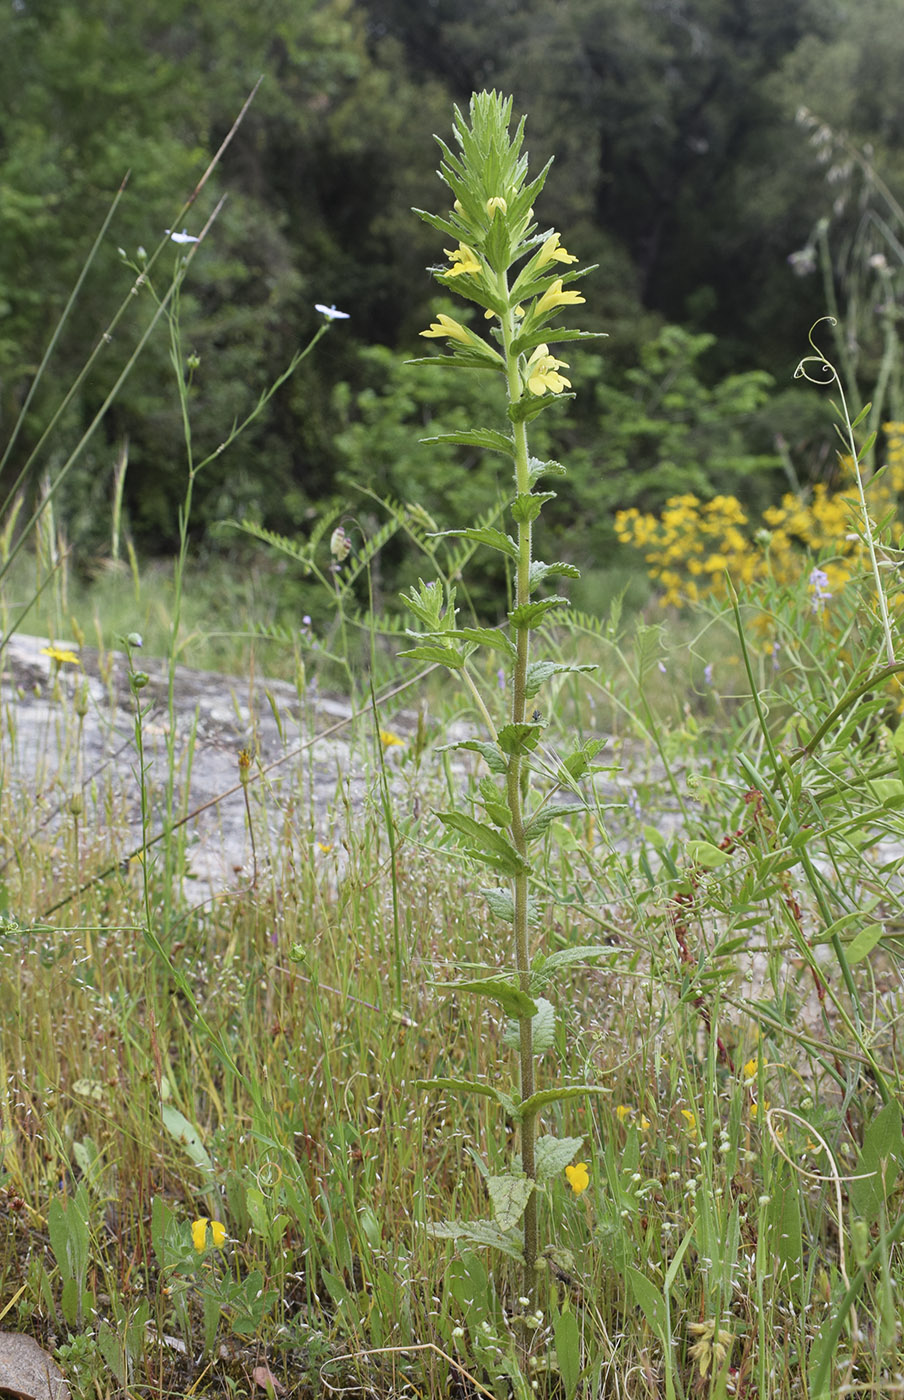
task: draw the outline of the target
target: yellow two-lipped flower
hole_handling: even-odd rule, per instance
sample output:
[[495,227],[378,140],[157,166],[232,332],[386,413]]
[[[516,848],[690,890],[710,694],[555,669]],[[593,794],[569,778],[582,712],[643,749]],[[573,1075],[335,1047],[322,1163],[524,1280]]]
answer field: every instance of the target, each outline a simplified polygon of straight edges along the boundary
[[226,1236],[226,1229],[222,1222],[204,1217],[196,1219],[192,1224],[191,1232],[194,1249],[201,1254],[207,1247],[207,1234],[209,1225],[212,1246],[219,1249],[224,1247]]
[[446,275],[450,277],[468,274],[468,275],[479,274],[482,270],[482,266],[473,249],[467,245],[461,243],[458,250],[451,251],[444,248],[444,252],[453,265],[447,270]]
[[527,364],[527,383],[531,393],[542,397],[548,390],[555,394],[561,393],[563,389],[571,387],[571,381],[558,373],[560,367],[568,367],[568,363],[557,359],[549,353],[547,344],[540,344],[534,351]]
[[575,1195],[581,1195],[589,1186],[589,1172],[587,1164],[582,1162],[565,1167],[565,1175]]
[[535,314],[540,315],[562,306],[585,303],[585,299],[578,292],[570,290],[563,290],[563,278],[557,278],[538,301],[534,308]]
[[436,321],[432,323],[428,329],[419,333],[424,337],[442,337],[458,341],[467,345],[471,344],[471,338],[463,326],[453,318],[440,312]]
[[560,243],[560,235],[556,232],[546,239],[538,255],[535,270],[539,270],[553,260],[565,263],[573,263],[578,261],[577,256],[569,253]]

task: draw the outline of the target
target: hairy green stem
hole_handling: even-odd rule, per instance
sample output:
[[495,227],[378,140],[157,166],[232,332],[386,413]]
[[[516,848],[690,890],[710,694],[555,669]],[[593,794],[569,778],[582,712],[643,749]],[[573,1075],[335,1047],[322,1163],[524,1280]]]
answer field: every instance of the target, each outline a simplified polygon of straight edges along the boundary
[[[528,878],[526,870],[515,877],[513,891],[515,952],[520,988],[526,995],[530,993],[530,952],[528,938]],[[509,757],[507,777],[507,800],[512,816],[510,828],[514,846],[527,865],[527,850],[523,814],[525,769],[523,756],[516,752]],[[513,672],[511,717],[513,725],[524,723],[526,711],[526,678],[529,659],[529,629],[520,626],[515,633],[516,659]],[[515,607],[526,605],[530,598],[530,571],[532,551],[532,522],[519,519]],[[535,1189],[530,1195],[524,1215],[524,1289],[528,1298],[533,1295],[534,1267],[538,1250],[537,1204]],[[522,1102],[534,1094],[533,1026],[528,1015],[519,1019],[520,1094]],[[514,312],[510,310],[503,320],[503,337],[509,403],[514,405],[521,397],[521,382],[517,359],[511,348],[516,333]],[[530,489],[529,460],[525,422],[518,422],[514,428],[516,496],[525,495]],[[521,1125],[521,1146],[522,1168],[529,1180],[535,1180],[535,1114],[523,1118]],[[507,301],[508,289],[504,276],[501,280]]]

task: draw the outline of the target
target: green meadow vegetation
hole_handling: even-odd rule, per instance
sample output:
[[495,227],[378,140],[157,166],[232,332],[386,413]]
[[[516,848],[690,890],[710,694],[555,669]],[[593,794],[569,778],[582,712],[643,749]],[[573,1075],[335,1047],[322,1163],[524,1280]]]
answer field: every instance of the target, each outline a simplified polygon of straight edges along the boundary
[[[341,355],[348,308],[319,302],[311,332],[233,400],[203,381],[193,336],[204,255],[219,236],[219,163],[255,112],[252,100],[156,246],[118,249],[126,290],[97,346],[119,352],[86,402],[89,362],[57,399],[55,354],[108,260],[116,198],[7,437],[0,525],[0,647],[21,631],[46,635],[48,723],[67,750],[81,743],[89,649],[124,656],[133,725],[127,757],[145,850],[125,868],[110,868],[116,812],[101,772],[71,791],[23,792],[15,784],[17,678],[3,668],[0,812],[0,1389],[37,1396],[8,1362],[10,1336],[35,1338],[78,1396],[627,1397],[828,1397],[904,1393],[904,1067],[900,1055],[904,761],[900,484],[904,455],[897,320],[889,309],[867,354],[867,308],[853,293],[801,339],[798,400],[810,426],[835,419],[837,473],[809,490],[782,445],[761,449],[772,389],[761,370],[702,372],[714,336],[653,324],[631,369],[600,387],[606,342],[582,323],[597,276],[576,236],[559,232],[549,166],[528,161],[513,103],[483,90],[445,116],[439,150],[442,195],[408,217],[440,291],[421,324],[417,361],[375,343],[333,394],[336,491],[288,500],[285,521],[262,499],[212,497],[208,484],[224,452],[260,453],[274,412],[298,412],[321,359]],[[146,742],[151,723],[173,732],[182,664],[292,680],[303,720],[315,689],[350,699],[349,761],[368,775],[367,796],[352,807],[337,773],[335,838],[309,820],[304,842],[270,839],[232,884],[202,898],[185,877],[175,750],[169,747],[162,834],[151,802]],[[166,478],[156,496],[141,440],[135,460],[160,520],[173,491],[169,562],[148,564],[135,546],[126,447],[86,565],[70,540],[72,491],[119,405],[138,422],[144,360],[168,386]],[[883,201],[884,264],[870,268],[893,302],[904,216],[866,153],[856,170]],[[237,760],[251,836],[296,829],[260,780],[252,751]],[[162,657],[169,681],[161,711],[148,700],[147,655]],[[324,65],[333,62],[330,35],[351,7],[322,6]],[[804,251],[831,276],[833,251],[823,226]],[[761,483],[778,457],[791,490],[778,504]],[[609,540],[590,585],[574,564]],[[595,501],[599,519],[570,527],[573,502]]]

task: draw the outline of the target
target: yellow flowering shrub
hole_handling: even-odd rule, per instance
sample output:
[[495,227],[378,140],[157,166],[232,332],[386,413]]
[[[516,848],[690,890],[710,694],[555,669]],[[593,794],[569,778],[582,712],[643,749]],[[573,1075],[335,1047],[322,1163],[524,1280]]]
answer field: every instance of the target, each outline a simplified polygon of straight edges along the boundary
[[[768,577],[782,583],[794,583],[811,564],[807,554],[833,554],[822,566],[823,587],[835,595],[860,567],[862,546],[856,531],[861,512],[851,459],[844,459],[841,467],[851,483],[833,491],[820,482],[805,494],[786,493],[779,504],[764,510],[761,523],[754,531],[747,513],[735,496],[719,495],[706,502],[691,493],[670,497],[659,516],[630,509],[618,512],[614,525],[619,539],[643,552],[650,577],[659,585],[661,605],[680,605],[707,597],[724,597],[727,573],[736,585],[750,585]],[[887,469],[866,486],[872,518],[883,519],[904,491],[904,422],[885,423]]]

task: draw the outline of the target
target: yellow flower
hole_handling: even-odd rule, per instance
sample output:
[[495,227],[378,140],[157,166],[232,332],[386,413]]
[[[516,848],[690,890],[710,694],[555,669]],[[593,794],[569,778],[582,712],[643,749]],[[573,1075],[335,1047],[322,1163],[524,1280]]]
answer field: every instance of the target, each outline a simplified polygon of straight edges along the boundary
[[446,275],[450,277],[461,275],[468,275],[479,274],[482,270],[482,265],[471,247],[461,243],[458,250],[452,251],[444,249],[445,254],[450,260],[453,266],[447,270]]
[[204,1252],[207,1246],[207,1227],[210,1226],[211,1240],[214,1248],[223,1248],[226,1238],[226,1231],[222,1222],[203,1217],[197,1219],[192,1223],[191,1231],[193,1246],[197,1252]]
[[560,306],[585,303],[585,299],[577,291],[563,291],[563,279],[558,278],[551,285],[536,304],[534,310],[536,315],[541,315]]
[[547,389],[556,394],[560,394],[565,387],[571,387],[571,382],[557,372],[560,367],[568,367],[567,362],[561,361],[550,355],[546,344],[541,344],[534,351],[527,364],[527,380],[530,391],[537,396],[545,395]]
[[581,1195],[589,1186],[589,1171],[586,1163],[579,1162],[565,1168],[566,1177],[575,1195]]
[[620,1122],[625,1122],[635,1111],[633,1107],[623,1104],[619,1104],[616,1108],[616,1115]]
[[495,217],[496,212],[499,211],[504,214],[507,213],[507,202],[503,197],[497,196],[490,198],[487,202],[486,207],[487,211],[490,215],[491,219]]
[[467,345],[471,343],[470,337],[465,329],[459,322],[445,314],[440,313],[428,329],[419,334],[424,337],[444,337],[455,340]]
[[680,1109],[681,1115],[685,1118],[688,1128],[688,1132],[692,1139],[696,1139],[697,1120],[695,1114],[691,1111],[687,1109]]
[[59,648],[55,646],[50,646],[41,649],[41,654],[49,657],[57,665],[68,664],[81,665],[79,657],[70,650]]
[[573,263],[578,261],[577,257],[569,253],[559,244],[560,236],[556,231],[547,238],[537,257],[536,270],[540,269],[554,260],[566,263]]
[[380,728],[379,733],[380,742],[385,749],[394,746],[404,746],[405,740],[391,731]]
[[758,1058],[752,1058],[744,1064],[742,1071],[745,1080],[750,1081],[756,1079],[758,1074]]
[[332,851],[333,847],[331,843],[329,844],[318,841],[317,844],[319,850],[324,854],[328,854]]

